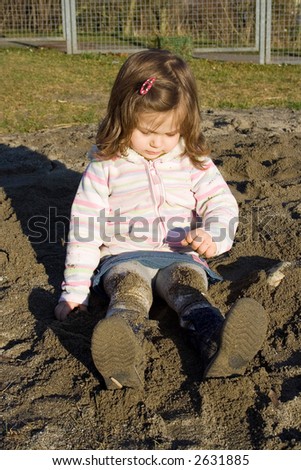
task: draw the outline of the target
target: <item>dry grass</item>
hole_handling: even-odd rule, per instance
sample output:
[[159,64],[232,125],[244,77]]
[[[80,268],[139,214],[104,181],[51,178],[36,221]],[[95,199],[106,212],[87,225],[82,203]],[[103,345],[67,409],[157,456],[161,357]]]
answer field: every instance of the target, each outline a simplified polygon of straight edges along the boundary
[[[97,123],[104,112],[113,81],[126,56],[90,54],[69,56],[55,50],[40,49],[36,50],[26,49],[0,49],[1,79],[0,99],[3,104],[0,119],[0,133],[26,132],[73,123]],[[226,63],[197,59],[188,59],[197,78],[201,108],[241,108],[264,107],[287,107],[301,110],[300,66],[283,66],[275,65],[263,66],[251,64]]]

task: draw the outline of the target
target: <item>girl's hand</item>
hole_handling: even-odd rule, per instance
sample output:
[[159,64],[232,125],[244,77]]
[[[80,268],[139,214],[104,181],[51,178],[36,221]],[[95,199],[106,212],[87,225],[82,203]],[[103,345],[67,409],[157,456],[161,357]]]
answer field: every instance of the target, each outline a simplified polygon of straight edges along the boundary
[[80,304],[73,302],[61,301],[63,302],[59,302],[55,309],[54,314],[55,312],[55,317],[60,321],[64,321],[72,310],[77,307],[78,307],[80,311],[87,311],[87,306],[82,304]]
[[214,256],[217,250],[216,243],[212,240],[212,236],[207,232],[200,228],[187,232],[186,237],[181,241],[182,246],[189,246],[200,255],[201,255],[207,258],[210,258]]

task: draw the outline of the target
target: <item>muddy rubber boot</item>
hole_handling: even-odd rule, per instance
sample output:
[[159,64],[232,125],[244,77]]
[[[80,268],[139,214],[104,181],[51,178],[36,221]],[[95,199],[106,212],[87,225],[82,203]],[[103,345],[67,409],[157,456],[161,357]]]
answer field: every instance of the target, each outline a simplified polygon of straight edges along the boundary
[[145,334],[148,324],[148,314],[152,301],[151,286],[135,273],[112,275],[106,279],[106,291],[110,296],[110,302],[106,318],[100,321],[94,329],[91,344],[92,357],[96,367],[104,379],[108,389],[120,389],[124,387],[135,388],[143,388],[144,380],[145,358],[144,350]]
[[100,321],[96,326],[93,332],[91,350],[94,363],[104,379],[108,389],[120,389],[124,387],[134,388],[143,389],[144,379],[145,357],[143,347],[144,335],[143,337],[144,323],[140,323],[134,317],[130,319],[122,314],[110,316]]
[[242,298],[235,303],[226,316],[220,334],[220,344],[217,351],[210,361],[204,373],[204,378],[225,377],[235,376],[244,374],[250,362],[255,356],[260,349],[266,337],[268,322],[267,314],[262,306],[256,300],[249,298]]

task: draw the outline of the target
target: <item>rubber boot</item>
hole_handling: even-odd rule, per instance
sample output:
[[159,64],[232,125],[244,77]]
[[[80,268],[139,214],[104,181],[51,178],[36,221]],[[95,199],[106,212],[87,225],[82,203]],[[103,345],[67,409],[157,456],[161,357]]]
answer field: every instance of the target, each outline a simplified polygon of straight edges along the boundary
[[143,388],[144,382],[145,356],[144,352],[145,332],[148,326],[148,315],[152,300],[152,293],[150,285],[136,273],[131,272],[107,276],[104,287],[110,298],[110,302],[106,318],[100,321],[93,330],[91,349],[94,363],[104,379],[108,389],[116,389],[125,387],[134,388]]
[[157,290],[161,297],[178,313],[180,325],[185,328],[186,333],[192,345],[199,354],[203,372],[203,378],[216,377],[226,377],[244,374],[249,364],[261,347],[266,336],[268,322],[266,313],[262,306],[254,300],[249,298],[239,299],[233,306],[225,318],[218,309],[210,304],[206,297],[206,284],[200,274],[188,264],[179,265],[172,265],[160,272],[157,277]]
[[215,354],[210,358],[207,366],[204,372],[204,378],[225,377],[235,376],[244,374],[249,364],[261,348],[266,336],[268,325],[268,317],[263,307],[256,300],[249,298],[242,298],[237,301],[230,310],[226,317],[220,332],[219,345]]

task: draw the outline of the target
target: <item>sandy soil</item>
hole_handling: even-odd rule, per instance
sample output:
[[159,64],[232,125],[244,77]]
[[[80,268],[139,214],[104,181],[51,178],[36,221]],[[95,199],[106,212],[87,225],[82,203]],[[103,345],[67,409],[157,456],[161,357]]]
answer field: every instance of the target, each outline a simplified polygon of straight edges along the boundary
[[[32,134],[1,136],[1,190],[0,194],[1,228],[0,236],[1,294],[2,417],[3,449],[301,449],[300,301],[301,269],[300,257],[301,203],[301,113],[284,110],[262,110],[218,112],[208,109],[204,114],[204,128],[212,149],[212,155],[237,198],[241,209],[241,222],[233,251],[212,261],[210,266],[224,276],[224,281],[211,288],[211,297],[225,314],[237,297],[250,296],[262,302],[269,315],[269,327],[266,342],[243,378],[200,380],[198,358],[183,340],[173,312],[156,299],[150,315],[160,325],[149,349],[145,390],[105,391],[102,379],[93,366],[90,351],[90,340],[93,326],[104,314],[106,306],[94,303],[89,314],[72,316],[64,323],[55,322],[53,312],[63,274],[65,237],[70,207],[81,173],[87,163],[85,154],[93,141],[96,128],[92,126],[81,126],[47,130]],[[283,260],[291,263],[283,271],[283,278],[277,287],[268,284],[269,270]]]

